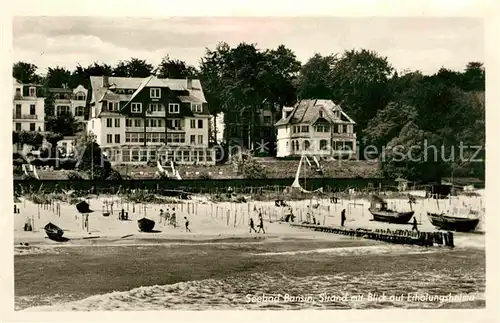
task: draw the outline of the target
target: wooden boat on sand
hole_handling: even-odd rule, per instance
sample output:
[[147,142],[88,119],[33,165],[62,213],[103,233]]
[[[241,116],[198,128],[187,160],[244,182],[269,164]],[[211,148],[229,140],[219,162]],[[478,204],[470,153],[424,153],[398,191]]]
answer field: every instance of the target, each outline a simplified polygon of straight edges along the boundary
[[45,231],[49,239],[57,241],[61,240],[62,237],[64,233],[64,231],[56,225],[52,223],[49,222],[44,228]]
[[408,223],[414,215],[414,211],[401,212],[393,210],[388,209],[386,201],[379,197],[375,195],[373,195],[371,200],[371,204],[368,210],[372,214],[375,221],[392,223],[403,224]]
[[443,213],[435,213],[427,212],[428,217],[431,223],[436,227],[440,229],[445,230],[463,232],[469,232],[475,230],[480,220],[478,217],[474,218],[461,217],[457,217],[446,215]]
[[145,217],[144,217],[138,220],[138,226],[140,231],[145,232],[152,232],[155,225],[155,221],[147,218]]

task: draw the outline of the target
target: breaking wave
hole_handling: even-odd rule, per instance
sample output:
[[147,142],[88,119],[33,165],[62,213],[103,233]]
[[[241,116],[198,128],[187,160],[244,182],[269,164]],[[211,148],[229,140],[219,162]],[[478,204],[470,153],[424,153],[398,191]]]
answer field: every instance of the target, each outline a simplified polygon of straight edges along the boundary
[[[125,310],[129,311],[158,310],[262,309],[317,309],[418,308],[445,308],[484,307],[485,299],[484,293],[485,277],[474,273],[452,271],[448,272],[426,272],[404,271],[381,274],[374,274],[370,272],[364,272],[354,275],[346,274],[294,277],[279,274],[257,273],[243,276],[239,275],[221,279],[211,279],[183,282],[166,285],[135,288],[131,290],[97,295],[70,302],[62,302],[54,297],[49,301],[52,305],[27,308],[26,311],[94,311]],[[26,303],[30,300],[16,299],[16,303]]]

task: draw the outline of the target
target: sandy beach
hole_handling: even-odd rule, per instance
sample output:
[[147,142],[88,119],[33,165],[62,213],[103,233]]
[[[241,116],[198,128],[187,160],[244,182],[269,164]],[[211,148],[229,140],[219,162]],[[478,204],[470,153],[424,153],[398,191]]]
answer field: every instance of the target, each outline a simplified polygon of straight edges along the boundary
[[[169,204],[146,204],[122,203],[119,198],[110,196],[94,196],[87,201],[94,211],[89,216],[89,229],[85,228],[75,205],[59,202],[44,206],[23,199],[16,203],[21,212],[15,215],[14,237],[15,261],[15,297],[17,310],[133,310],[233,308],[246,309],[285,309],[310,308],[311,304],[301,302],[259,303],[246,302],[246,295],[255,293],[278,294],[310,292],[318,301],[311,308],[446,308],[484,307],[485,266],[484,231],[481,223],[475,233],[456,233],[455,248],[405,246],[320,232],[291,226],[279,220],[289,209],[275,206],[274,202],[250,201],[246,203],[212,203],[201,197]],[[389,224],[372,221],[366,199],[341,200],[336,204],[326,200],[287,201],[299,221],[305,220],[308,211],[322,224],[339,226],[341,209],[346,209],[346,227],[410,229],[410,225]],[[365,294],[371,291],[406,294],[410,292],[463,295],[469,298],[459,302],[369,301],[345,301],[321,303],[318,298],[323,292],[336,293]],[[421,230],[436,231],[429,222],[425,212],[466,205],[481,208],[480,197],[460,197],[450,201],[418,199],[411,207],[406,199],[387,199],[390,207],[413,209]],[[43,227],[49,221],[64,229],[65,242],[55,242],[46,237]],[[248,221],[251,216],[256,223],[259,208],[263,215],[266,233],[249,233]],[[155,233],[138,232],[137,220],[145,216],[155,221]],[[173,211],[174,206],[178,224],[176,229],[159,218],[160,209]],[[25,232],[22,227],[29,216],[34,222],[35,232]],[[117,216],[122,208],[129,213],[129,221],[120,221]],[[189,218],[191,233],[184,229],[184,217]]]

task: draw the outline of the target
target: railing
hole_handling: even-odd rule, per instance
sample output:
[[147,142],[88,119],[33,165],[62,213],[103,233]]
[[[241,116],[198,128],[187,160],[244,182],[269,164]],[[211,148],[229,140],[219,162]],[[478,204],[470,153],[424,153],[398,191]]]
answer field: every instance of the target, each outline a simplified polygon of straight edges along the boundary
[[164,117],[166,113],[165,111],[146,111],[146,116],[153,116],[160,117]]
[[34,120],[38,119],[38,116],[36,115],[19,114],[15,114],[14,117],[14,119],[23,119]]

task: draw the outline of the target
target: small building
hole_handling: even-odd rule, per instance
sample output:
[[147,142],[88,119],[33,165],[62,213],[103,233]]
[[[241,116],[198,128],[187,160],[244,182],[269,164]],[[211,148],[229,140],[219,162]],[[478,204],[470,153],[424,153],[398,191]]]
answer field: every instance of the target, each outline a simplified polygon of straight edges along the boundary
[[322,157],[330,156],[337,157],[355,157],[356,147],[356,134],[354,131],[355,122],[343,111],[341,107],[330,100],[301,100],[293,107],[283,107],[281,119],[275,125],[277,129],[277,157],[299,156],[303,153]]
[[38,131],[42,132],[45,131],[45,102],[41,85],[35,84],[23,84],[14,78],[13,79],[14,94],[13,101],[13,131]]

